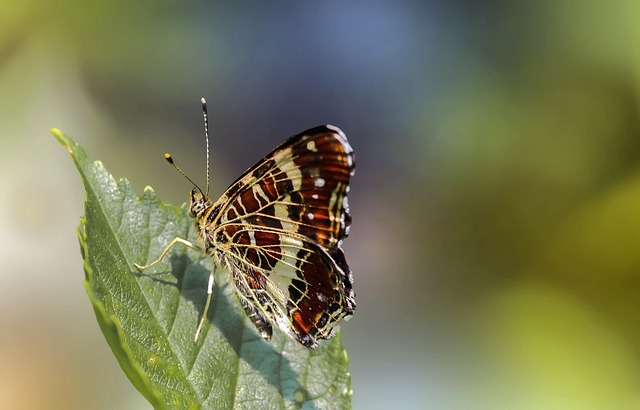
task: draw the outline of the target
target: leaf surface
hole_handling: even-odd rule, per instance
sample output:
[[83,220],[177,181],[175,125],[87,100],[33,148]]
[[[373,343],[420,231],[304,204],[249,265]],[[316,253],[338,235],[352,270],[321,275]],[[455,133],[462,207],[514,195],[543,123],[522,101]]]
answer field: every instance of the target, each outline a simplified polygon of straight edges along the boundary
[[51,132],[70,154],[79,172],[86,191],[85,211],[78,232],[85,272],[85,286],[102,332],[127,377],[156,409],[306,408],[351,408],[351,391],[347,357],[338,335],[310,351],[276,329],[270,343],[261,339],[241,308],[228,272],[217,269],[213,298],[205,326],[197,343],[192,342],[196,327],[204,308],[209,273],[213,267],[210,259],[179,244],[174,246],[162,262],[147,271],[139,272],[132,263],[145,264],[157,258],[168,243],[177,236],[196,243],[193,220],[188,217],[186,205],[179,207],[163,204],[149,186],[139,199],[127,179],[116,181],[99,161],[91,161],[80,146],[58,129]]

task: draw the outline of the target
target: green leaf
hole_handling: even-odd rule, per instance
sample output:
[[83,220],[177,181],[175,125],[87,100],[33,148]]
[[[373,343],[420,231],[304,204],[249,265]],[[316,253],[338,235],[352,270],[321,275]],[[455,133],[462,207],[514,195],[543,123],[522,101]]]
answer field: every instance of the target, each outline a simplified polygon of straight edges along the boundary
[[351,392],[346,353],[342,347],[339,335],[322,343],[316,350],[308,350],[276,329],[270,342],[263,341],[243,312],[227,273],[218,268],[211,308],[200,338],[195,345],[192,341],[204,305],[209,272],[213,268],[211,259],[177,244],[161,263],[141,274],[132,263],[146,263],[157,258],[168,243],[177,236],[195,242],[193,220],[188,217],[186,206],[178,207],[163,204],[149,186],[139,199],[126,179],[115,181],[99,161],[90,161],[82,148],[59,130],[53,129],[52,133],[70,154],[80,174],[86,190],[85,213],[78,230],[85,273],[85,286],[102,332],[127,377],[152,405],[157,409],[306,408],[350,408]]

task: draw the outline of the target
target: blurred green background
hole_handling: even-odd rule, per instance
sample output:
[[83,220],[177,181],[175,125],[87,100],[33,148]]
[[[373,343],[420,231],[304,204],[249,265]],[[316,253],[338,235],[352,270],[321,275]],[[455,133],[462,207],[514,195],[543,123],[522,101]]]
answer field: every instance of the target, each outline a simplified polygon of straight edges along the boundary
[[407,1],[243,2],[142,0],[106,2],[7,0],[0,3],[0,208],[1,273],[0,298],[0,409],[150,409],[121,372],[98,328],[82,283],[82,263],[75,232],[84,196],[81,182],[68,156],[47,130],[55,126],[74,138],[118,178],[127,176],[139,193],[150,184],[165,201],[177,204],[187,201],[190,185],[161,158],[167,150],[196,181],[203,181],[205,165],[199,97],[207,97],[212,121],[213,191],[215,195],[285,137],[326,122],[344,129],[356,152],[358,167],[349,198],[354,222],[344,247],[355,275],[358,311],[341,329],[349,356],[355,409],[640,409],[640,117],[638,107],[640,58],[640,3],[634,0],[606,2]]

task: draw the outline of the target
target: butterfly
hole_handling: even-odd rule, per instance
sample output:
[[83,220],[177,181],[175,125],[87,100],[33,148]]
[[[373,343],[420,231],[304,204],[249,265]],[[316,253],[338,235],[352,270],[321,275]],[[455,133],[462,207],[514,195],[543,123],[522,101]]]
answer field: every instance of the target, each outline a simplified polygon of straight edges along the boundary
[[[329,339],[335,334],[334,328],[341,319],[348,319],[356,309],[352,274],[340,245],[348,235],[351,222],[347,197],[350,179],[356,169],[354,153],[345,135],[339,128],[329,125],[315,127],[287,139],[239,177],[216,202],[212,202],[208,195],[209,181],[208,117],[205,98],[202,102],[207,148],[207,190],[203,191],[175,164],[169,153],[164,156],[193,186],[190,196],[190,216],[194,218],[197,235],[197,245],[179,237],[170,242],[158,259],[146,265],[134,265],[139,269],[146,269],[161,261],[177,242],[204,253],[212,258],[215,265],[230,271],[241,305],[263,339],[270,340],[275,325],[305,347],[314,349],[320,339]],[[214,271],[209,276],[205,308],[194,337],[195,343],[207,316],[214,283]]]

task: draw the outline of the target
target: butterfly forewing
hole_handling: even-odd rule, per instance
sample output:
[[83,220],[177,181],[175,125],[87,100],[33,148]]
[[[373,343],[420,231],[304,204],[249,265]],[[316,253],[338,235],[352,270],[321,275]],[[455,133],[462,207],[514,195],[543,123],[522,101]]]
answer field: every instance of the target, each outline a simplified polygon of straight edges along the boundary
[[266,324],[274,322],[306,347],[315,347],[317,339],[331,338],[333,328],[339,320],[352,314],[355,309],[355,304],[351,273],[340,248],[341,242],[347,235],[351,219],[348,210],[347,194],[350,180],[355,168],[353,151],[341,130],[331,126],[321,126],[306,131],[290,138],[277,147],[261,161],[245,172],[203,216],[200,226],[205,247],[217,254],[219,260],[229,267],[246,310],[264,337],[270,330]]
[[240,221],[245,224],[269,227],[304,236],[327,248],[338,246],[340,242],[347,235],[351,220],[349,213],[347,197],[349,180],[355,169],[355,162],[353,151],[341,130],[331,126],[321,126],[306,131],[287,140],[277,147],[260,162],[251,168],[232,185],[218,202],[221,207],[217,223],[221,225]]

